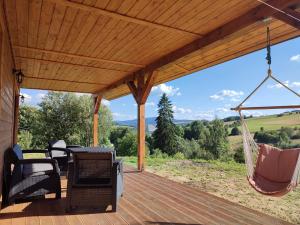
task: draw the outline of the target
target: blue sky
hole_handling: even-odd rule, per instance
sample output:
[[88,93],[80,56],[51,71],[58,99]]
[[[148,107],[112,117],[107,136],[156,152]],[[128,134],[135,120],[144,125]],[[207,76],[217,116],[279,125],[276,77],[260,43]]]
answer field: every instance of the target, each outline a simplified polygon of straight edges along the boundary
[[[157,104],[162,93],[166,93],[172,101],[176,119],[213,119],[216,117],[221,118],[237,114],[229,110],[232,107],[238,105],[240,101],[248,95],[266,76],[267,66],[265,58],[266,54],[266,49],[239,58],[192,74],[167,83],[162,84],[153,88],[146,104],[146,117],[153,117],[157,115]],[[272,47],[272,66],[273,74],[280,80],[284,82],[296,91],[300,93],[300,38],[295,39]],[[269,81],[256,95],[247,102],[247,106],[277,105],[296,104],[300,104],[300,99],[273,82]],[[112,101],[104,101],[104,104],[108,105],[112,112],[115,120],[126,120],[136,118],[137,111],[135,102],[132,96],[129,95]],[[47,92],[39,90],[22,89],[20,92],[26,96],[25,104],[37,105],[42,99]],[[251,114],[256,115],[271,114],[280,111],[252,111]],[[250,112],[245,112],[245,114],[250,114]]]

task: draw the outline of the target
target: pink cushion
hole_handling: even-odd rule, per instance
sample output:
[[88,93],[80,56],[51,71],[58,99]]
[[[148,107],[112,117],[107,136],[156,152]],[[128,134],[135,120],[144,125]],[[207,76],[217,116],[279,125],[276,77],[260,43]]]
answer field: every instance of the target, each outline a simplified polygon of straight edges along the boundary
[[291,149],[281,150],[275,147],[268,145],[263,144],[259,146],[259,153],[254,174],[253,179],[249,179],[249,183],[259,192],[263,194],[275,196],[281,196],[292,190],[291,181],[293,175],[300,152],[300,148],[295,149]]
[[290,182],[293,175],[300,151],[300,148],[292,149],[281,150],[275,147],[265,144],[260,145],[259,153],[256,165],[255,172],[256,174],[265,178],[271,181],[280,182]]

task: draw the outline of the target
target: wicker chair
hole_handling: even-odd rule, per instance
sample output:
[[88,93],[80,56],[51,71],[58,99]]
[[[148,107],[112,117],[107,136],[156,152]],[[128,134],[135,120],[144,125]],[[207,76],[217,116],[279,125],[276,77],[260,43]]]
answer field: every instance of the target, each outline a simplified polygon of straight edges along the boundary
[[79,210],[92,210],[90,209],[105,210],[110,205],[112,206],[112,210],[114,213],[117,209],[117,203],[123,192],[123,165],[122,160],[113,160],[113,152],[99,152],[95,153],[88,152],[84,153],[77,153],[73,155],[73,162],[69,162],[67,192],[67,204],[66,211]]
[[59,167],[61,171],[67,171],[68,167],[68,161],[70,161],[71,157],[70,149],[68,148],[73,148],[82,147],[78,145],[67,145],[65,141],[63,140],[54,140],[48,142],[48,150],[50,154],[51,158],[57,160]]
[[[46,150],[24,150],[22,151],[19,145],[14,145],[12,151],[11,149],[5,152],[4,163],[4,174],[3,197],[2,206],[4,207],[11,204],[26,201],[30,201],[38,197],[44,196],[49,193],[55,193],[57,199],[61,197],[61,192],[60,173],[57,162],[49,157],[44,158],[24,159],[22,154],[33,153],[44,153],[47,157],[48,151]],[[11,169],[13,164],[13,170]]]

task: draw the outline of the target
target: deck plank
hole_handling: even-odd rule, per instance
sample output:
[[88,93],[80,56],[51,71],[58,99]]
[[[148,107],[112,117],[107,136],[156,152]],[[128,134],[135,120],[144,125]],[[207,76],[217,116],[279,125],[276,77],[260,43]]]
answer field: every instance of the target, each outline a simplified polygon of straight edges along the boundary
[[[65,212],[66,178],[62,176],[62,200],[49,199],[37,201],[29,203],[16,204],[0,211],[0,225],[20,224],[81,225],[94,225],[101,224],[108,225],[112,224],[116,225],[127,224],[155,224],[159,225],[170,224],[180,225],[187,224],[249,224],[253,225],[268,224],[291,224],[287,222],[228,201],[183,184],[175,182],[148,172],[139,172],[127,169],[124,174],[125,180],[125,188],[124,195],[119,204],[117,213],[83,212],[71,213],[69,214]],[[53,198],[53,195],[49,196]]]

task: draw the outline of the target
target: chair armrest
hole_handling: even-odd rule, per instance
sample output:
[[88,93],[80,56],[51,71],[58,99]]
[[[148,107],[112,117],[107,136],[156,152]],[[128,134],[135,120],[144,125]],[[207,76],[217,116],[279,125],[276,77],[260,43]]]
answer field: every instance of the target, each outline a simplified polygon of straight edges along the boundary
[[116,174],[123,173],[123,159],[116,159],[115,161],[114,159],[113,166],[113,171],[115,171],[118,173]]
[[22,150],[23,155],[24,154],[35,153],[43,153],[47,156],[49,157],[49,151],[47,150],[42,150],[38,149],[34,150],[35,149],[31,149],[27,150]]
[[58,174],[60,173],[60,172],[57,161],[55,159],[47,158],[41,158],[39,159],[26,159],[18,160],[16,166],[18,166],[22,164],[51,164],[53,168],[53,171]]
[[70,148],[83,148],[83,146],[79,145],[68,145],[65,147]]

